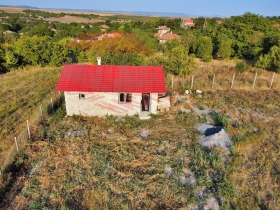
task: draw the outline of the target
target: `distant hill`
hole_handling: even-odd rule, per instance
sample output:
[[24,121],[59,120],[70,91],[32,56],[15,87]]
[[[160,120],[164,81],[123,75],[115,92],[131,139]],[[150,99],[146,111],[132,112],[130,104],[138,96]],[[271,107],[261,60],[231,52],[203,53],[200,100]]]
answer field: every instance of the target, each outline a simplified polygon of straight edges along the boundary
[[13,8],[25,8],[34,9],[38,9],[40,8],[34,7],[23,5],[18,6],[4,5],[0,5],[0,7],[4,7]]
[[52,10],[62,10],[60,11],[66,10],[70,11],[89,12],[105,12],[121,14],[132,14],[137,15],[154,16],[158,16],[165,17],[163,16],[170,17],[190,17],[193,15],[189,15],[184,13],[177,13],[159,12],[153,12],[135,11],[119,11],[99,10],[81,9],[76,9],[58,8],[41,8],[23,5],[13,5],[15,6],[9,5],[0,5],[0,7],[15,8],[20,8],[33,9]]

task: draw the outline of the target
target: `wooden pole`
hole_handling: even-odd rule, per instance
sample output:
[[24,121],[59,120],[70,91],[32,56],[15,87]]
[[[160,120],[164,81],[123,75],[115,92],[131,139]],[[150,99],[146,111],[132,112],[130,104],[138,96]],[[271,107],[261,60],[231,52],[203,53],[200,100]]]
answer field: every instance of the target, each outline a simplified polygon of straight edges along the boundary
[[214,86],[215,77],[215,73],[213,76],[212,85],[212,90]]
[[40,105],[40,111],[42,120],[43,120],[43,116],[42,107]]
[[191,85],[191,90],[193,88],[194,80],[194,76],[192,76]]
[[233,85],[235,77],[235,73],[234,72],[233,77],[231,83],[231,87],[232,89]]
[[19,150],[17,139],[18,138],[14,137],[16,147],[17,153]]
[[274,72],[271,80],[270,87],[271,89],[272,87],[275,75],[275,72]]
[[174,86],[174,76],[172,76],[172,89]]
[[54,112],[54,109],[53,100],[51,96],[51,103],[52,109]]
[[27,126],[28,136],[30,140],[31,138],[30,129],[28,119],[27,122]]
[[2,176],[2,170],[0,166],[0,176]]
[[256,72],[253,85],[253,88],[255,88],[256,81],[257,79],[257,72]]

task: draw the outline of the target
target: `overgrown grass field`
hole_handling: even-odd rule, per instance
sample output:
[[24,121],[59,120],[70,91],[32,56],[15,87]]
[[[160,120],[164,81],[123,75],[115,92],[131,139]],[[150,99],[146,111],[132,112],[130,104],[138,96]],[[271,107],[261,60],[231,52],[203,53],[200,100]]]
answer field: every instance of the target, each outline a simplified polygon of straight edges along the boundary
[[[278,209],[280,205],[279,155],[280,137],[280,91],[273,89],[206,90],[201,94],[192,93],[189,100],[200,109],[209,109],[217,111],[216,115],[211,115],[214,121],[224,126],[233,141],[233,146],[229,152],[218,148],[209,149],[199,145],[200,135],[197,131],[197,125],[205,121],[208,116],[199,116],[192,112],[183,112],[181,108],[190,109],[189,105],[183,100],[177,102],[170,111],[155,115],[150,120],[140,121],[137,116],[119,118],[114,116],[108,116],[104,118],[75,116],[69,117],[65,116],[64,104],[54,112],[37,119],[31,125],[32,138],[16,156],[14,161],[4,172],[0,179],[0,208],[21,209],[183,209],[203,207],[207,208],[214,200],[221,209]],[[12,72],[1,77],[1,98],[5,98],[6,94],[13,93],[1,108],[10,114],[1,113],[4,119],[9,119],[12,115],[14,120],[6,121],[11,126],[5,126],[6,130],[1,131],[2,138],[7,139],[3,147],[4,153],[7,144],[13,144],[13,133],[18,125],[24,124],[26,119],[32,117],[34,113],[39,113],[38,107],[42,101],[52,95],[58,80],[61,69],[41,69],[24,72]],[[10,109],[10,104],[15,104],[14,108]]]

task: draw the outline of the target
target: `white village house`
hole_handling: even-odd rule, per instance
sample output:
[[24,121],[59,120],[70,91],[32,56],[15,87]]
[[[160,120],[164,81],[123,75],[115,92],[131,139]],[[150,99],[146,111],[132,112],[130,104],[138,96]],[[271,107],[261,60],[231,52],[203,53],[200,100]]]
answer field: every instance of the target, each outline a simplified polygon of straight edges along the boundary
[[165,83],[163,67],[159,66],[122,66],[100,65],[70,64],[64,65],[64,67],[56,89],[58,91],[64,92],[67,115],[101,116],[105,116],[109,114],[121,116],[139,114],[140,118],[141,116],[147,117],[149,113],[157,114],[158,105],[158,93],[166,93],[166,88]]

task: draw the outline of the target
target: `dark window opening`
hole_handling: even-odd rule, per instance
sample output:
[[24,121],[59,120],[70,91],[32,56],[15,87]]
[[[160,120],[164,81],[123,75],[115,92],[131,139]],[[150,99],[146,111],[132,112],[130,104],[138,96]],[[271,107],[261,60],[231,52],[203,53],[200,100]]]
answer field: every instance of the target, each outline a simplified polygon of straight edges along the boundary
[[132,94],[130,93],[120,93],[119,96],[119,101],[125,103],[131,103],[132,101]]
[[79,94],[79,99],[85,99],[85,94]]

